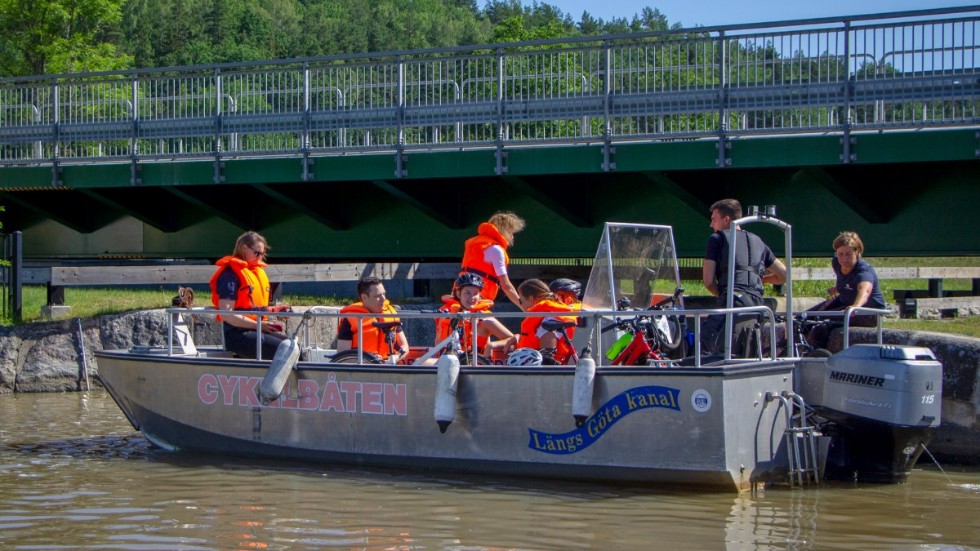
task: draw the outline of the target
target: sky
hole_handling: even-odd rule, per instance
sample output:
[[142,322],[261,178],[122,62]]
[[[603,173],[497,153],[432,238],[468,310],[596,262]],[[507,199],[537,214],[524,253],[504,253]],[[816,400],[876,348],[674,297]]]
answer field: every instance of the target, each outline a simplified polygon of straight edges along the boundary
[[[585,10],[594,17],[609,20],[616,17],[630,19],[645,7],[659,9],[666,17],[669,24],[681,23],[684,27],[724,25],[852,15],[873,14],[887,12],[978,5],[977,0],[750,0],[741,2],[729,0],[539,0],[539,3],[546,3],[559,8],[577,22]],[[531,5],[533,0],[522,0],[525,5]]]

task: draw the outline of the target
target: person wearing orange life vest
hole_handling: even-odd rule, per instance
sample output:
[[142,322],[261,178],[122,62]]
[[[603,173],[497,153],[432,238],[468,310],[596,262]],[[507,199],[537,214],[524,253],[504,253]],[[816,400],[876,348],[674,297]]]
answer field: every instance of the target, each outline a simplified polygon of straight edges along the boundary
[[[564,365],[575,350],[559,336],[558,331],[546,331],[540,326],[547,317],[534,316],[525,318],[521,324],[521,331],[514,344],[518,348],[528,348],[547,351],[552,357],[554,363]],[[529,279],[521,283],[518,290],[523,310],[527,312],[550,312],[567,313],[573,311],[571,307],[557,300],[555,296],[544,282],[539,279]],[[576,322],[576,316],[556,316],[555,319],[566,322]]]
[[516,305],[520,308],[520,300],[516,289],[510,280],[507,271],[509,260],[507,249],[514,244],[514,235],[525,228],[525,221],[514,213],[505,211],[498,211],[486,222],[479,224],[478,235],[466,240],[460,274],[469,273],[479,275],[484,281],[483,297],[489,300],[496,300],[499,288]]
[[354,316],[341,318],[338,327],[338,352],[358,347],[363,342],[363,351],[378,355],[383,360],[393,359],[395,363],[409,352],[408,339],[400,326],[395,326],[390,329],[393,333],[393,347],[388,343],[386,330],[375,325],[375,323],[396,323],[400,319],[391,315],[397,312],[386,297],[386,290],[381,280],[377,277],[369,276],[358,281],[356,291],[360,300],[341,309],[340,313],[383,314],[377,317],[364,317]]
[[[443,296],[444,305],[439,311],[445,313],[473,312],[478,313],[489,313],[494,303],[481,297],[481,292],[484,287],[484,279],[475,274],[465,273],[459,275],[454,283],[452,295]],[[477,348],[486,357],[491,359],[493,349],[503,349],[513,334],[496,318],[480,318],[477,324]],[[436,318],[436,344],[444,340],[457,325],[456,320],[449,318]],[[472,351],[473,345],[472,341],[473,329],[471,320],[464,320],[461,325],[463,334],[459,344],[465,352]],[[490,341],[491,336],[501,340]]]
[[[253,310],[274,312],[289,311],[289,305],[269,306],[270,284],[264,269],[267,265],[264,259],[269,250],[266,239],[255,231],[248,231],[238,237],[232,254],[219,259],[216,263],[217,269],[210,281],[213,306],[220,310]],[[225,349],[242,357],[256,358],[257,340],[261,338],[261,359],[272,359],[279,345],[285,338],[282,323],[266,323],[266,317],[262,316],[261,335],[257,332],[259,321],[256,314],[226,314],[217,318],[222,324]]]

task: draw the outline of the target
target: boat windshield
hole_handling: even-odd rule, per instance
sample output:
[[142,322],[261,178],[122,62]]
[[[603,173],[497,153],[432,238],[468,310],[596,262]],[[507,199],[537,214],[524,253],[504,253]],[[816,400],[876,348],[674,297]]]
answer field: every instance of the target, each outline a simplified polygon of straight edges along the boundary
[[671,226],[665,226],[606,222],[583,297],[583,310],[616,310],[620,301],[628,300],[631,308],[646,309],[655,301],[672,294],[680,284],[676,253]]
[[[627,309],[648,310],[652,304],[672,295],[680,285],[680,280],[672,229],[668,226],[606,222],[583,297],[583,310],[604,311]],[[604,327],[613,317],[603,316],[602,320],[588,319],[584,321],[589,330],[576,332],[575,343],[577,348],[584,346],[591,335],[597,336],[600,350],[607,350],[620,335],[618,331],[599,331],[592,325],[598,321]],[[682,299],[674,308],[682,308]]]

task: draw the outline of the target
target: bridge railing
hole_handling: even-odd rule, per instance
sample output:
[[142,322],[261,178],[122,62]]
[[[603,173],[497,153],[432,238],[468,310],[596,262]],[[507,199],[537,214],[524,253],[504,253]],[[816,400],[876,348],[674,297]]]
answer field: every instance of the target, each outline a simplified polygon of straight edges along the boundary
[[[610,144],[624,140],[715,139],[778,133],[826,133],[976,125],[980,120],[979,10],[975,7],[738,26],[698,28],[666,32],[269,62],[0,80],[0,163],[10,165],[141,161],[281,155],[309,156],[364,152],[398,152],[432,148],[507,147],[573,142]],[[721,146],[718,163],[727,163]]]

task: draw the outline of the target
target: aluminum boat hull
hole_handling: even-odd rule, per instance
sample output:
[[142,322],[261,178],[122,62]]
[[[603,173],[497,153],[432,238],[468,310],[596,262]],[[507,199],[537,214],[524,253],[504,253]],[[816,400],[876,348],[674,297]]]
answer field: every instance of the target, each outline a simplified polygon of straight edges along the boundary
[[283,397],[264,407],[254,393],[269,368],[269,362],[197,355],[166,355],[163,350],[97,352],[100,379],[133,425],[156,445],[168,449],[349,464],[387,466],[583,480],[699,486],[743,491],[761,483],[786,480],[785,417],[777,402],[766,402],[765,395],[792,390],[793,363],[776,361],[701,368],[603,367],[595,375],[592,415],[578,428],[571,412],[575,367],[461,367],[458,381],[455,418],[443,434],[433,417],[437,373],[435,368],[313,363],[302,362],[291,372]]

